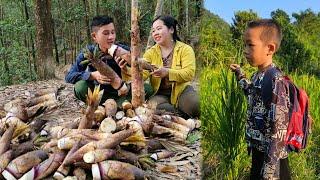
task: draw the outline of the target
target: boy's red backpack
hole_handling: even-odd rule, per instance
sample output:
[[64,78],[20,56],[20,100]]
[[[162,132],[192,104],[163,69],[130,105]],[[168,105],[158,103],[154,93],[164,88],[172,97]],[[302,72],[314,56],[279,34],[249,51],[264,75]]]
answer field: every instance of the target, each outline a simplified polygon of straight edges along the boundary
[[293,82],[288,76],[283,76],[281,70],[275,67],[271,67],[266,70],[263,81],[262,86],[262,98],[265,105],[270,108],[272,95],[272,83],[276,75],[281,75],[285,84],[286,88],[289,92],[290,103],[289,112],[289,122],[285,139],[289,151],[293,151],[298,152],[302,149],[306,149],[307,140],[309,133],[309,129],[311,126],[312,120],[310,115],[309,117],[309,99],[307,93],[302,89],[297,87]]

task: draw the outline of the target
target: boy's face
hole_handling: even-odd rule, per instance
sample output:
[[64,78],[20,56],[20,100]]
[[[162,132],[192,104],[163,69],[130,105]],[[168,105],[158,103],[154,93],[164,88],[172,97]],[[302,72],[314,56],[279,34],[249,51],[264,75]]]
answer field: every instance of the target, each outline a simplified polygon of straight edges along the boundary
[[262,33],[262,28],[257,27],[255,28],[250,28],[246,30],[244,35],[245,47],[244,53],[247,60],[251,66],[256,67],[264,67],[265,64],[270,62],[270,58],[272,58],[273,57],[268,55],[270,55],[269,49],[270,51],[268,44],[264,42],[260,39],[261,31]]
[[111,24],[104,25],[100,27],[94,27],[96,28],[91,34],[92,37],[95,43],[99,44],[100,49],[104,52],[105,52],[110,48],[112,44],[114,44],[116,36],[114,24],[113,23],[109,23]]

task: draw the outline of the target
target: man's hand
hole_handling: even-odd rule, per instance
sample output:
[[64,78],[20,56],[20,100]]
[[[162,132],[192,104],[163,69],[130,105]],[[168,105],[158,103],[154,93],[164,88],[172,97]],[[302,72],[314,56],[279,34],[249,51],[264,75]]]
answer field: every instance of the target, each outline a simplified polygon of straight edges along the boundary
[[230,69],[234,72],[238,69],[240,69],[240,65],[236,64],[231,64],[230,67]]
[[127,67],[125,66],[129,63],[124,59],[123,59],[120,57],[115,57],[115,60],[117,64],[118,64],[121,69],[123,69]]
[[95,80],[100,84],[109,84],[111,83],[111,79],[99,73],[101,72],[98,71],[93,71],[95,72],[91,72],[90,76],[90,80]]
[[126,96],[129,92],[130,88],[124,83],[120,88],[118,91],[118,96]]
[[169,74],[169,68],[165,68],[163,67],[161,68],[160,68],[152,72],[151,75],[155,76],[153,77],[163,78],[168,76]]

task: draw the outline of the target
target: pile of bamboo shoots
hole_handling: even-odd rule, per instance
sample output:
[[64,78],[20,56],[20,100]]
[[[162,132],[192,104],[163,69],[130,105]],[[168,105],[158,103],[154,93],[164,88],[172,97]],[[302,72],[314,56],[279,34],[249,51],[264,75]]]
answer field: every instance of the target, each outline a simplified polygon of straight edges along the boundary
[[[99,106],[101,98],[103,92],[97,86],[93,92],[89,89],[87,99],[87,108],[81,118],[80,122],[75,121],[70,127],[70,122],[56,126],[44,126],[38,127],[30,125],[24,118],[20,119],[20,116],[15,116],[18,120],[7,119],[3,122],[6,127],[4,132],[0,140],[0,171],[2,176],[7,179],[40,179],[50,176],[56,179],[85,179],[92,174],[92,179],[145,179],[147,175],[144,170],[155,166],[155,162],[160,159],[172,157],[174,153],[164,149],[157,137],[166,137],[178,142],[184,143],[188,135],[196,126],[195,121],[191,119],[187,120],[177,116],[169,115],[157,115],[153,109],[144,106],[133,109],[132,104],[126,100],[119,108],[114,99],[109,99],[104,102],[103,106]],[[13,141],[16,131],[21,124],[28,126],[30,134],[36,134],[31,138],[19,141]],[[36,117],[34,121],[39,121]]]

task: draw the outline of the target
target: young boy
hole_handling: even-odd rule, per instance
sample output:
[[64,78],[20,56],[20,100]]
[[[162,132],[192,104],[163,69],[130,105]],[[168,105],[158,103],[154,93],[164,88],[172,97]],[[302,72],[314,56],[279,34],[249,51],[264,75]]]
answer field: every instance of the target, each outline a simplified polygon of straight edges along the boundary
[[259,68],[257,72],[253,74],[251,81],[246,78],[239,65],[235,64],[230,65],[231,70],[235,72],[241,88],[244,90],[248,100],[248,104],[246,130],[246,139],[248,146],[248,154],[252,153],[252,165],[250,175],[250,179],[291,179],[288,160],[288,152],[284,141],[288,125],[289,120],[288,116],[289,112],[289,96],[283,83],[281,71],[277,71],[272,59],[275,52],[279,49],[282,37],[281,29],[274,21],[267,19],[253,21],[248,23],[248,26],[244,34],[245,48],[244,54],[251,66]]
[[[94,86],[100,84],[100,89],[104,89],[104,93],[101,102],[102,104],[106,99],[111,98],[115,99],[119,104],[126,99],[131,100],[131,94],[129,91],[129,89],[125,83],[121,83],[121,86],[116,89],[110,85],[110,78],[103,75],[98,71],[91,65],[81,63],[84,59],[84,53],[80,52],[77,57],[75,62],[72,66],[65,78],[66,82],[70,83],[75,84],[74,91],[77,98],[86,103],[86,97],[89,86],[93,90]],[[106,63],[117,73],[120,78],[123,78],[124,72],[126,68],[127,61],[116,56],[116,55],[127,53],[129,52],[129,48],[122,45],[114,45],[115,41],[116,35],[115,29],[112,18],[107,16],[98,16],[93,18],[91,25],[91,36],[93,40],[96,44],[87,46],[90,52],[93,52],[97,45],[101,53],[104,53],[102,60]],[[152,95],[152,89],[150,85],[145,84],[146,97]]]

